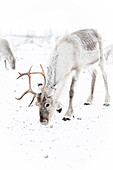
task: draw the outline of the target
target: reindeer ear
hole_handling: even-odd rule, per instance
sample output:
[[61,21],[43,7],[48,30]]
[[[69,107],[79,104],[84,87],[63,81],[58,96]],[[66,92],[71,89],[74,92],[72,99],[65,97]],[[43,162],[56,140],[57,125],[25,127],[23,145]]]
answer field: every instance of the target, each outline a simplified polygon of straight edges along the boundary
[[38,93],[41,93],[43,88],[43,84],[42,83],[38,83],[40,84],[37,84],[38,88]]
[[36,96],[37,100],[35,104],[38,106],[39,106],[40,101],[41,103],[42,97],[42,93],[43,85],[44,84],[40,83],[36,85],[38,85],[38,92]]

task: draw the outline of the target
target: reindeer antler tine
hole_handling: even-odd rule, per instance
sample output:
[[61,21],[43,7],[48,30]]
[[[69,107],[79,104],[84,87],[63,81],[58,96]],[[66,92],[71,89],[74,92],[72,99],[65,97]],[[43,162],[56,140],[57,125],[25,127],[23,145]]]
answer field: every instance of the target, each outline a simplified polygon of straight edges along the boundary
[[18,71],[19,75],[16,79],[16,80],[20,78],[21,77],[21,73],[19,72]]
[[22,73],[18,72],[19,74],[19,75],[16,79],[16,80],[25,75],[28,75],[29,76],[31,70],[33,65],[32,65],[27,73]]
[[30,101],[29,107],[30,107],[34,100],[36,96],[37,95],[34,95],[31,102]]
[[44,72],[44,70],[41,64],[40,65],[40,66],[42,70],[43,74]]
[[21,97],[15,99],[20,100],[25,96],[23,95],[26,95],[29,91],[28,89],[27,91],[23,93]]
[[31,70],[33,65],[32,65],[29,70],[28,72],[29,74]]
[[42,70],[43,76],[44,76],[45,84],[46,86],[46,79],[45,75],[44,70],[41,64],[40,65],[40,66]]

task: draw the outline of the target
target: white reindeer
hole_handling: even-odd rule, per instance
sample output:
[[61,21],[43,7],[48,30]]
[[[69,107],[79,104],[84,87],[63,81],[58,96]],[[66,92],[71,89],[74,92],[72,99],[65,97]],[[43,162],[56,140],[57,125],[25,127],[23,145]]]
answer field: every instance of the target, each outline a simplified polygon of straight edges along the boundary
[[5,63],[5,67],[7,70],[7,66],[6,61],[7,61],[12,69],[15,69],[15,63],[16,61],[10,47],[8,41],[4,39],[0,39],[0,57],[2,57]]
[[[74,89],[77,84],[80,73],[83,69],[90,69],[92,77],[91,88],[90,94],[87,100],[86,104],[91,104],[93,99],[93,95],[96,77],[97,72],[96,69],[97,65],[100,67],[104,81],[106,91],[104,105],[108,106],[110,101],[110,97],[109,96],[107,78],[104,67],[104,63],[103,48],[101,36],[95,30],[91,29],[85,29],[70,34],[63,37],[58,40],[56,44],[52,54],[50,58],[49,64],[47,72],[47,83],[46,85],[46,80],[43,68],[42,69],[42,73],[38,72],[31,73],[31,67],[28,73],[22,73],[24,74],[19,73],[20,75],[18,78],[24,75],[28,75],[29,79],[29,90],[28,90],[17,100],[20,100],[23,96],[29,92],[33,94],[34,96],[32,101],[30,104],[32,103],[35,97],[37,97],[37,101],[36,103],[39,107],[40,123],[47,125],[55,111],[59,106],[59,98],[65,85],[67,81],[71,78],[70,84],[69,97],[69,103],[67,111],[63,119],[64,120],[70,120],[74,112],[73,107],[73,103]],[[36,93],[32,91],[31,86],[31,74],[36,74],[38,73],[44,75],[45,83],[41,93],[36,94]]]

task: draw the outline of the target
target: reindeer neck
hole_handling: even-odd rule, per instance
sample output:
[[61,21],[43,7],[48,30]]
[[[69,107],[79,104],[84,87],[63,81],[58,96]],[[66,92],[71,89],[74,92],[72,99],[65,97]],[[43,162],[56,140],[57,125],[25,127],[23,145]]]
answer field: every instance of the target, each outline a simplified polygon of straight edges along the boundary
[[47,86],[52,86],[56,85],[56,73],[57,59],[58,57],[57,52],[57,48],[56,45],[52,52],[49,62],[49,66],[47,68]]
[[54,64],[53,66],[49,66],[48,68],[47,75],[47,86],[49,87],[50,85],[50,87],[55,85],[56,83],[56,69]]

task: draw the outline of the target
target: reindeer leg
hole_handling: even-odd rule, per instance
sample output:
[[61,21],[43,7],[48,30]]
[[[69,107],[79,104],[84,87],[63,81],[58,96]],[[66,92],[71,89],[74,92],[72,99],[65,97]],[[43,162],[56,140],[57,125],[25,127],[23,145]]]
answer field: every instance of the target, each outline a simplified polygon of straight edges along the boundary
[[105,106],[109,106],[110,104],[110,97],[108,89],[108,85],[106,72],[105,72],[103,64],[100,65],[100,66],[102,73],[102,74],[104,81],[106,94],[105,95],[105,100],[103,105]]
[[94,69],[91,73],[92,78],[91,85],[91,89],[90,94],[87,100],[84,104],[84,105],[88,105],[92,104],[93,98],[94,89],[96,80],[97,71]]
[[65,121],[70,120],[74,112],[73,109],[73,104],[74,90],[74,86],[77,85],[78,80],[80,72],[81,71],[77,72],[76,71],[76,76],[72,78],[72,80],[69,93],[69,104],[68,109],[63,119]]

